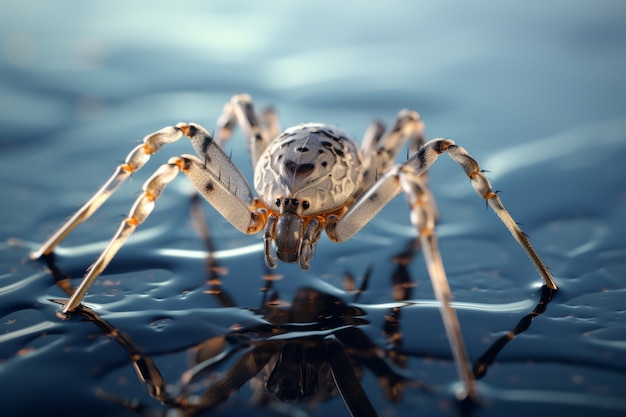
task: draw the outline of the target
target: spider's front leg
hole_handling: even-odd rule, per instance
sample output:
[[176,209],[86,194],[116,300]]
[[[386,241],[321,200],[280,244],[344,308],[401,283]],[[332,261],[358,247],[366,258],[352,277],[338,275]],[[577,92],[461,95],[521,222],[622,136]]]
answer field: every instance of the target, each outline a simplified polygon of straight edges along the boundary
[[[194,129],[199,125],[181,123],[175,126],[169,126],[143,137],[143,143],[135,147],[127,156],[124,162],[117,167],[113,174],[99,190],[35,251],[30,254],[31,259],[37,259],[52,252],[57,245],[79,224],[87,220],[119,187],[123,182],[147,163],[152,155],[168,144],[175,142],[185,135],[189,137],[196,152],[207,161],[219,146],[221,142],[229,138],[235,124],[239,123],[247,138],[254,165],[269,141],[278,134],[279,126],[277,117],[273,110],[267,109],[258,116],[255,112],[251,97],[245,94],[240,94],[232,97],[226,105],[223,112],[218,121],[218,129],[219,135],[216,141],[208,134],[192,135],[185,133],[183,128]],[[219,164],[208,164],[208,169],[219,169]],[[246,183],[245,189],[249,189]]]
[[89,218],[117,189],[132,173],[137,171],[143,167],[148,161],[151,155],[155,153],[165,145],[176,141],[183,136],[183,132],[179,126],[169,126],[144,137],[143,143],[134,148],[127,156],[124,163],[118,166],[108,181],[69,219],[56,231],[35,251],[31,255],[31,259],[37,259],[44,255],[50,254],[53,250],[75,227]]
[[442,315],[460,377],[465,383],[466,393],[470,398],[476,395],[474,378],[469,366],[456,314],[450,305],[451,295],[438,247],[434,228],[436,217],[436,210],[422,176],[442,153],[447,152],[454,161],[460,164],[478,194],[487,201],[514,237],[527,253],[537,268],[548,288],[556,290],[557,286],[547,268],[537,254],[526,236],[512,218],[484,175],[478,163],[467,151],[450,140],[434,139],[423,145],[405,164],[393,166],[368,190],[357,199],[342,217],[329,220],[326,225],[326,231],[330,239],[339,242],[349,239],[374,217],[387,203],[401,191],[406,193],[411,209],[411,219],[419,234],[429,272],[437,297],[440,302]]
[[[463,148],[456,145],[453,141],[444,139],[433,139],[425,144],[402,165],[392,167],[368,190],[360,196],[340,219],[333,219],[327,223],[326,230],[329,237],[334,241],[341,242],[350,238],[370,221],[386,204],[402,190],[399,179],[401,171],[411,168],[414,175],[423,175],[443,152],[447,152],[452,159],[459,164],[470,179],[472,185],[478,194],[485,199],[513,236],[526,252],[542,277],[546,286],[553,290],[559,289],[548,269],[536,252],[525,233],[519,227],[505,207],[481,169],[477,161]],[[429,193],[428,189],[424,187],[424,192]]]
[[447,337],[450,345],[459,376],[464,383],[465,392],[458,392],[459,399],[467,397],[471,399],[477,399],[477,390],[474,376],[469,365],[469,358],[462,336],[460,324],[455,310],[451,305],[452,295],[438,246],[435,230],[436,212],[432,201],[431,194],[427,189],[423,180],[411,166],[403,166],[399,176],[400,184],[407,197],[408,202],[411,209],[411,221],[418,231],[423,253],[436,298],[439,303],[439,307]]
[[127,218],[123,220],[118,230],[94,264],[89,268],[88,272],[63,309],[63,313],[74,310],[80,303],[90,285],[105,268],[128,238],[140,224],[144,222],[154,208],[155,201],[161,194],[164,188],[182,171],[190,180],[199,193],[227,220],[237,229],[244,233],[255,233],[261,230],[266,218],[264,209],[257,206],[250,187],[243,176],[230,159],[212,140],[211,135],[201,126],[194,124],[178,124],[178,128],[191,139],[194,144],[202,143],[206,160],[211,162],[208,166],[194,156],[188,155],[171,158],[167,164],[161,166],[146,182],[143,187],[143,193],[136,201],[132,207]]
[[[540,258],[531,244],[527,236],[520,228],[504,206],[496,192],[493,191],[490,183],[483,173],[477,161],[463,148],[457,145],[451,140],[439,140],[433,141],[439,152],[447,152],[450,157],[461,166],[466,174],[470,179],[472,185],[478,194],[487,201],[490,206],[498,216],[518,243],[520,244],[532,261],[542,277],[546,286],[555,292],[558,288],[554,280],[547,267]],[[419,153],[413,159],[419,160]],[[417,162],[413,161],[413,165]]]
[[464,384],[464,392],[458,394],[462,397],[477,398],[476,384],[469,363],[469,358],[464,344],[460,326],[456,312],[451,305],[452,295],[438,247],[434,229],[437,215],[435,204],[420,172],[408,163],[404,165],[397,165],[391,168],[371,189],[358,199],[342,218],[328,224],[326,231],[331,239],[337,241],[345,240],[350,237],[372,218],[379,210],[401,191],[405,191],[411,210],[411,220],[418,232],[429,274],[439,306],[444,325],[459,376]]

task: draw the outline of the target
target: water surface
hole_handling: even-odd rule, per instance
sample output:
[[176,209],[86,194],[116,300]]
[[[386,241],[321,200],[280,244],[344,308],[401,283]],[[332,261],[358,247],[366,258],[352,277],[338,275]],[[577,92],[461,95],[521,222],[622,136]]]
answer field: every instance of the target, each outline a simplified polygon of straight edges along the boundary
[[[53,300],[67,297],[54,278],[69,276],[74,286],[108,241],[150,173],[171,156],[192,152],[184,141],[168,146],[56,250],[53,265],[30,261],[27,256],[109,176],[114,167],[145,134],[178,121],[196,121],[211,130],[225,102],[235,93],[249,92],[260,106],[275,105],[284,127],[306,121],[335,123],[358,138],[375,117],[391,123],[398,110],[406,107],[418,110],[426,122],[428,136],[452,138],[476,156],[515,219],[520,222],[561,287],[542,314],[498,352],[479,385],[480,403],[466,410],[453,398],[458,382],[421,254],[417,250],[406,271],[415,286],[400,314],[401,354],[406,356],[406,385],[398,403],[386,400],[373,370],[364,368],[359,379],[378,415],[623,415],[626,410],[626,262],[626,176],[622,161],[626,149],[625,6],[619,1],[561,1],[505,5],[495,2],[387,2],[365,7],[362,3],[220,2],[183,2],[167,8],[150,2],[63,5],[6,1],[0,8],[0,156],[2,235],[0,250],[0,374],[3,415],[79,414],[100,415],[159,415],[169,410],[149,395],[121,343],[78,314],[63,321]],[[265,292],[261,236],[242,236],[205,203],[224,289],[234,302],[228,307],[212,294],[206,268],[206,251],[190,219],[191,186],[181,177],[169,186],[151,216],[91,288],[86,301],[99,317],[128,336],[156,365],[172,391],[190,365],[188,357],[200,343],[258,325],[268,318],[257,311],[269,293],[292,305],[300,289],[311,288],[357,309],[355,328],[381,349],[392,349],[382,332],[393,309],[392,280],[398,273],[397,256],[407,250],[414,236],[404,198],[398,198],[352,240],[339,246],[322,238],[309,273],[290,265],[280,265],[271,292]],[[540,277],[517,244],[472,189],[461,169],[444,157],[432,169],[430,182],[442,217],[437,232],[471,361],[479,361],[495,342],[535,310],[541,299]],[[270,402],[266,408],[250,405],[255,385],[246,384],[210,415],[349,415],[338,394],[316,404]],[[239,133],[225,147],[249,179],[252,174],[243,139]],[[342,291],[344,274],[351,273],[359,284],[370,270],[369,287],[359,298]],[[241,352],[218,364],[203,383],[230,369]]]

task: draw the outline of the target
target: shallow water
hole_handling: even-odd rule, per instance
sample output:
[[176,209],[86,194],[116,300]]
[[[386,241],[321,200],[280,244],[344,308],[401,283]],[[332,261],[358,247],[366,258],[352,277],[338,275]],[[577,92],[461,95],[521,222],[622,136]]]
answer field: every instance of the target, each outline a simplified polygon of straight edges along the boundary
[[[396,371],[409,378],[399,402],[387,401],[372,369],[362,368],[360,381],[378,415],[623,415],[626,411],[626,235],[626,172],[621,161],[626,150],[626,54],[626,8],[620,1],[526,3],[514,7],[481,0],[465,6],[447,2],[414,3],[394,1],[366,7],[353,2],[304,4],[283,2],[193,2],[166,8],[146,2],[72,5],[6,2],[0,8],[0,159],[2,234],[0,245],[0,374],[2,415],[106,415],[163,414],[169,409],[150,396],[121,342],[76,313],[63,321],[53,300],[67,297],[54,278],[70,276],[74,286],[117,228],[149,173],[171,156],[192,152],[183,140],[164,149],[90,219],[76,229],[55,252],[54,264],[30,261],[27,256],[109,176],[113,168],[145,134],[178,121],[196,121],[211,129],[230,95],[248,91],[259,105],[275,105],[284,127],[308,120],[335,123],[359,139],[371,119],[381,118],[390,124],[399,108],[416,108],[426,122],[428,137],[451,137],[475,155],[516,220],[520,222],[561,287],[542,314],[498,352],[479,384],[480,401],[466,409],[453,398],[459,385],[423,259],[417,251],[406,271],[415,285],[398,321],[408,368]],[[352,240],[338,246],[323,237],[307,274],[292,265],[280,265],[270,291],[264,292],[261,236],[242,236],[205,204],[225,291],[236,305],[223,306],[207,282],[206,253],[190,218],[191,187],[182,177],[169,185],[151,216],[90,289],[86,302],[102,319],[129,337],[145,356],[153,359],[172,393],[190,364],[188,356],[204,341],[259,328],[272,318],[257,311],[271,294],[296,309],[301,289],[314,288],[316,296],[353,308],[347,328],[355,329],[381,349],[390,348],[382,332],[395,306],[391,279],[398,274],[394,257],[405,252],[414,236],[404,198],[398,198]],[[432,168],[430,181],[441,215],[437,233],[471,361],[475,362],[535,309],[541,298],[541,278],[508,232],[475,194],[461,170],[445,157]],[[271,402],[266,407],[252,406],[253,385],[245,384],[226,403],[202,415],[349,415],[339,395],[312,404]],[[192,390],[197,395],[246,352],[240,350],[216,365]],[[226,145],[234,160],[251,179],[246,148],[239,133]],[[341,290],[345,273],[353,274],[358,284],[371,271],[368,287],[358,298]],[[282,336],[297,341],[329,331],[318,327]]]

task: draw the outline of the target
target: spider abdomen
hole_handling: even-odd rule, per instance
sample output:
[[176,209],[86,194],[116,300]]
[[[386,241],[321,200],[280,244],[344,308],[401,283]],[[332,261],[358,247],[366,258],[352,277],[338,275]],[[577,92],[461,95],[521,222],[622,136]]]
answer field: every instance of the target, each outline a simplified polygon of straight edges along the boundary
[[298,125],[286,130],[273,141],[261,155],[256,167],[254,185],[260,197],[267,206],[281,212],[290,204],[283,204],[284,200],[300,202],[296,205],[291,204],[290,212],[295,212],[301,215],[311,215],[333,211],[345,205],[359,188],[362,177],[360,167],[362,159],[359,147],[346,133],[335,127],[323,124],[308,123]]

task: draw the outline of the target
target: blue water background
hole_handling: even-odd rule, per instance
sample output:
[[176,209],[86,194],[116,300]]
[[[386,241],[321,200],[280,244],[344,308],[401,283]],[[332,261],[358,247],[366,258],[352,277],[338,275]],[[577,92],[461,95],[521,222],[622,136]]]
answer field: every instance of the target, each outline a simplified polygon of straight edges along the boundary
[[[141,402],[157,413],[167,410],[148,396],[123,349],[91,324],[76,318],[61,320],[51,299],[66,297],[43,262],[31,262],[27,255],[102,184],[115,167],[145,134],[180,121],[195,121],[212,130],[224,104],[234,93],[249,92],[259,106],[274,105],[284,127],[309,120],[336,124],[359,139],[369,122],[378,117],[390,124],[398,110],[407,107],[421,112],[429,137],[451,138],[475,155],[516,220],[521,223],[561,288],[530,328],[506,346],[479,385],[481,399],[471,416],[617,416],[626,414],[626,168],[626,4],[621,1],[428,1],[344,2],[232,1],[158,3],[149,1],[63,2],[5,0],[0,6],[0,401],[1,415],[136,415],[98,394],[100,389]],[[190,186],[182,176],[169,186],[151,216],[89,291],[87,302],[152,356],[171,385],[186,370],[185,351],[251,316],[244,309],[221,309],[207,291],[204,248],[189,217]],[[437,232],[471,360],[476,360],[497,338],[505,334],[539,302],[541,279],[517,244],[472,189],[461,169],[445,156],[432,168],[430,181],[441,215]],[[280,265],[276,289],[288,301],[298,288],[312,284],[340,288],[345,271],[362,278],[371,267],[371,286],[358,302],[371,308],[366,334],[379,346],[386,345],[380,331],[391,298],[390,279],[396,266],[390,261],[414,236],[404,198],[397,198],[352,240],[338,246],[323,237],[308,274],[291,265]],[[362,383],[379,415],[461,415],[453,394],[458,382],[423,261],[418,254],[410,265],[415,304],[402,310],[404,346],[413,380],[399,403],[386,402],[372,373],[364,369]],[[182,140],[162,150],[88,222],[78,227],[56,251],[56,265],[76,283],[122,221],[145,179],[171,156],[193,152]],[[220,263],[227,271],[223,286],[242,308],[259,306],[263,272],[260,236],[242,236],[205,204]],[[261,409],[250,407],[251,388],[246,385],[214,415],[305,413],[312,416],[348,414],[339,395],[314,406],[304,404]],[[225,146],[235,162],[252,178],[246,146],[239,133]]]

